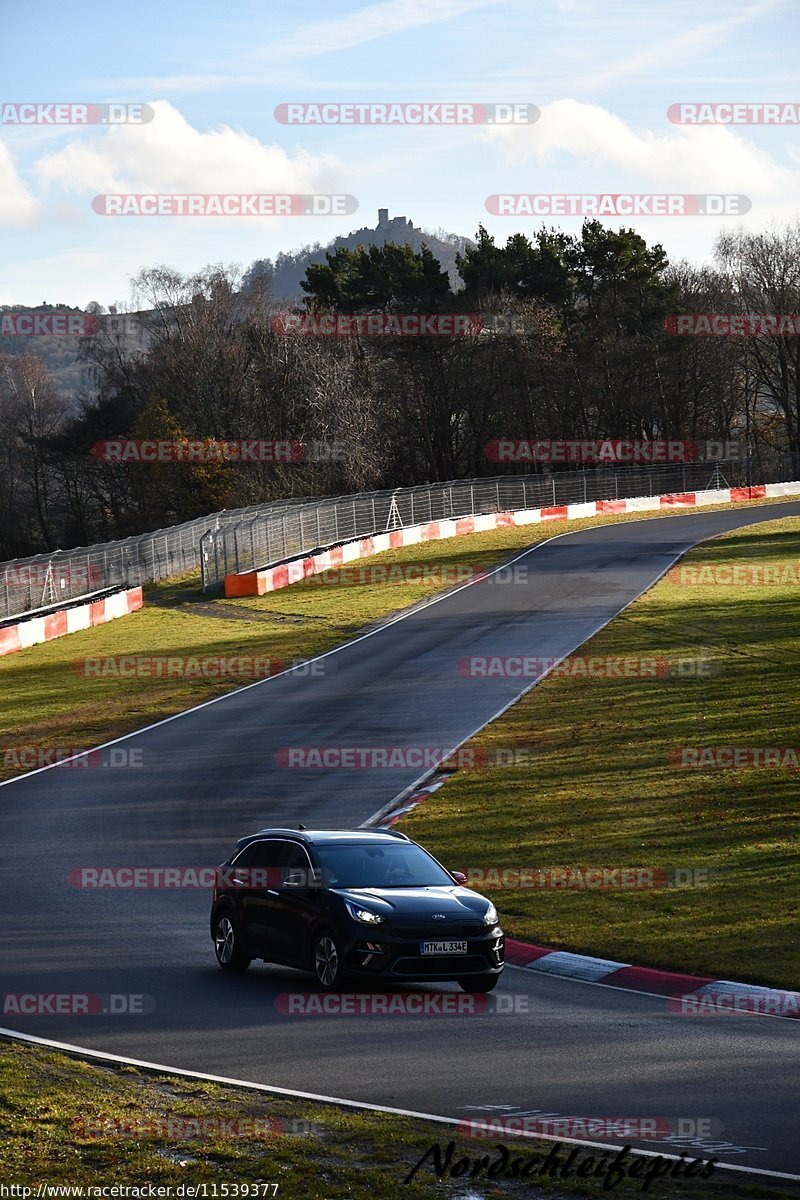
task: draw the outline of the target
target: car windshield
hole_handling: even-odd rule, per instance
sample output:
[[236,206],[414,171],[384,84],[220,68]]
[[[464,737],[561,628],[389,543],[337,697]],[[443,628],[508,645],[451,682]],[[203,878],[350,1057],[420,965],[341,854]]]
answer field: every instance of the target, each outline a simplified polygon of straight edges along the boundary
[[382,844],[346,844],[317,846],[316,851],[326,886],[352,889],[439,886],[454,886],[453,878],[417,845],[401,842]]

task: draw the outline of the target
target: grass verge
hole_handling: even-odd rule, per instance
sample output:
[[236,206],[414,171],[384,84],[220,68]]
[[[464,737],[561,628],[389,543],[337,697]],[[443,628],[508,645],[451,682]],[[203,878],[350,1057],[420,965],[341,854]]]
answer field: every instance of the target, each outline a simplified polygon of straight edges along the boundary
[[[0,1043],[0,1183],[35,1188],[41,1183],[79,1187],[122,1185],[171,1187],[174,1198],[180,1185],[217,1184],[216,1196],[237,1196],[234,1185],[274,1185],[248,1195],[277,1196],[278,1200],[425,1200],[436,1197],[458,1200],[490,1200],[494,1197],[560,1198],[608,1195],[601,1183],[570,1179],[491,1180],[465,1177],[437,1179],[427,1164],[407,1183],[403,1180],[435,1141],[445,1146],[454,1135],[445,1127],[413,1119],[350,1110],[170,1076],[139,1072],[135,1067],[100,1066],[39,1048]],[[717,1171],[709,1179],[657,1180],[645,1194],[672,1200],[776,1200],[800,1194],[794,1184],[769,1183]],[[462,1156],[499,1158],[492,1144],[456,1136],[454,1163]],[[521,1154],[546,1156],[553,1143],[511,1140],[507,1143],[512,1160]],[[642,1194],[640,1181],[624,1180],[612,1193],[632,1197]],[[593,1154],[597,1163],[601,1151],[585,1151],[580,1160]],[[569,1152],[565,1146],[558,1154],[562,1164]]]
[[[700,673],[618,678],[564,672],[545,680],[479,736],[481,748],[533,748],[530,761],[488,769],[461,770],[402,822],[402,828],[450,866],[472,872],[477,886],[494,900],[509,934],[549,946],[639,964],[800,989],[800,776],[796,757],[786,756],[781,767],[742,763],[734,769],[709,764],[726,760],[698,757],[699,766],[676,766],[683,748],[794,748],[800,757],[797,715],[800,710],[800,518],[762,524],[704,544],[581,649],[579,658],[704,662]],[[682,868],[684,885],[637,888],[585,886],[584,868],[653,868],[660,883]],[[479,870],[535,869],[521,888],[513,875],[478,876]],[[558,872],[575,872],[570,883]]]

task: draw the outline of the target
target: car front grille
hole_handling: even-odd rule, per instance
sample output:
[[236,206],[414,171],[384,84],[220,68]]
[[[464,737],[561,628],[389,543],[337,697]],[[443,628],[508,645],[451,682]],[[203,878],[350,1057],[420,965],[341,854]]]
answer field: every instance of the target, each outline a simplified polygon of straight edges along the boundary
[[484,936],[489,932],[490,927],[484,925],[480,922],[461,922],[455,921],[432,921],[425,925],[416,924],[412,926],[404,926],[400,924],[393,924],[387,927],[387,931],[400,938],[412,940],[460,940]]
[[444,974],[455,975],[489,971],[490,964],[483,955],[465,955],[432,956],[412,958],[400,958],[394,964],[392,970],[395,975],[422,978],[428,975],[439,975]]

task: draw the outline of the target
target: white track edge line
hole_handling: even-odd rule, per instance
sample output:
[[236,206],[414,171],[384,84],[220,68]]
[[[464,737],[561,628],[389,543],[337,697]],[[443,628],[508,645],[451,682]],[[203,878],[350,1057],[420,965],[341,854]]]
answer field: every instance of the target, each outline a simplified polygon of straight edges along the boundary
[[[140,1067],[148,1071],[188,1078],[255,1091],[330,1104],[371,1112],[378,1112],[444,1124],[460,1126],[468,1123],[468,1119],[444,1116],[305,1092],[178,1068],[117,1055],[19,1033],[0,1027],[0,1039],[36,1045],[90,1059]],[[520,1131],[511,1135],[513,1140],[528,1138],[607,1150],[620,1150],[622,1146],[552,1135]],[[745,1167],[735,1164],[715,1163],[715,1169],[726,1170],[800,1182],[800,1176],[758,1168]],[[646,1150],[637,1147],[631,1152],[647,1157],[658,1157],[671,1161],[681,1161],[681,1156]]]

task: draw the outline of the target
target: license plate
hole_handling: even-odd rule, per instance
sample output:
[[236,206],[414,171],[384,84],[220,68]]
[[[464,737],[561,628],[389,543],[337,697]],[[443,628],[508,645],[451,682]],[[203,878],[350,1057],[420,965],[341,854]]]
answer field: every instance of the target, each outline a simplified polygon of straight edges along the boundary
[[451,941],[429,941],[420,943],[420,953],[423,955],[450,955],[467,954],[467,940]]

